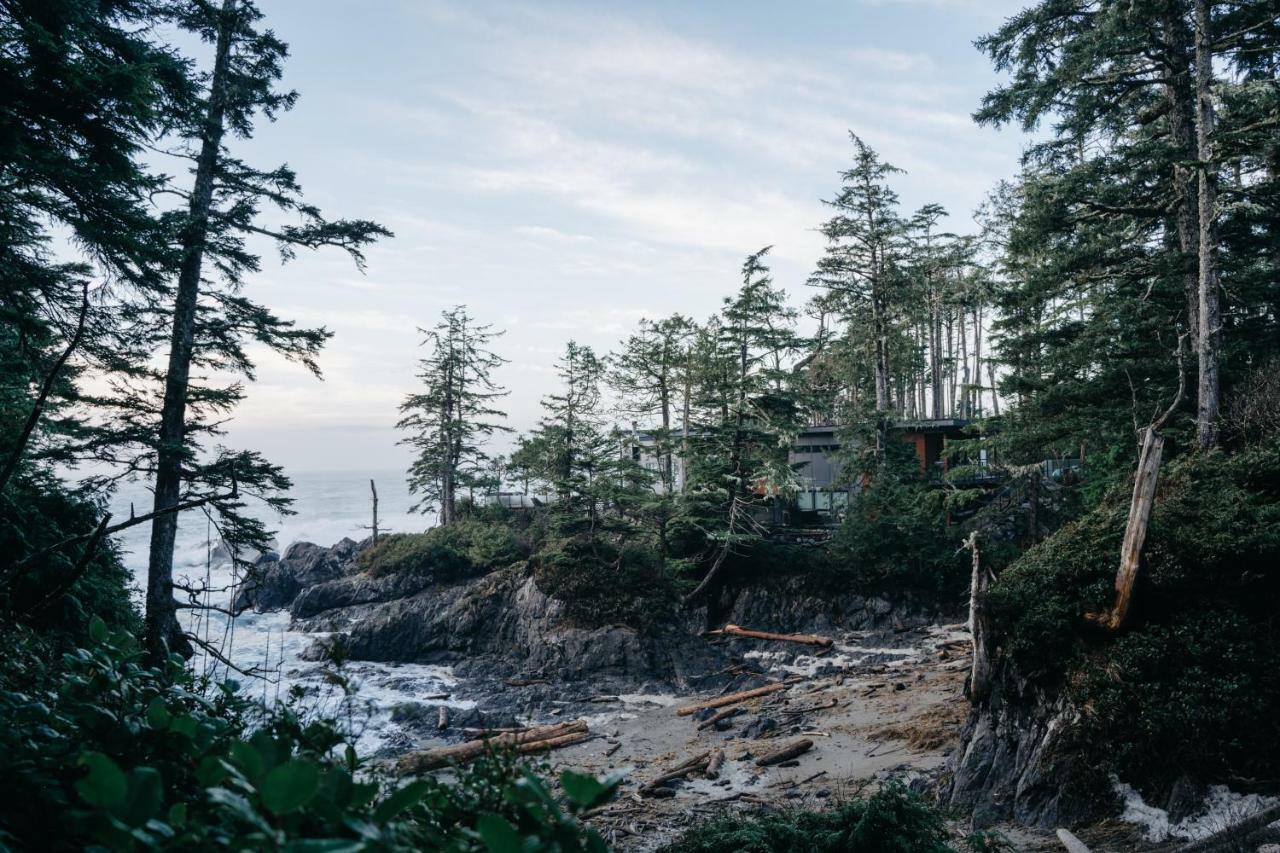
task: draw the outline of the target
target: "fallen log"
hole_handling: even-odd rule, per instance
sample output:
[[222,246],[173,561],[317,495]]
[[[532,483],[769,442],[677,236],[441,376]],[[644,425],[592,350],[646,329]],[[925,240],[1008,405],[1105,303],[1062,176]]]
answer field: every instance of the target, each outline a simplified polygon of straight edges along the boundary
[[727,624],[721,629],[706,632],[708,636],[735,636],[756,639],[788,642],[825,647],[831,647],[834,642],[832,638],[818,635],[804,634],[786,634],[754,630],[745,628],[732,624]]
[[554,737],[520,744],[516,745],[516,751],[520,754],[527,754],[556,749],[585,741],[593,737],[586,730],[578,732],[574,732]]
[[754,698],[767,695],[786,688],[788,684],[781,682],[776,682],[762,687],[723,696],[710,700],[678,708],[676,712],[678,716],[687,716],[701,710],[717,708],[738,703]]
[[755,764],[761,767],[771,766],[797,757],[809,751],[814,745],[812,740],[802,739],[756,759]]
[[512,727],[464,728],[463,733],[468,739],[487,738],[502,734],[516,733],[528,731],[531,727],[525,726]]
[[659,788],[667,782],[684,777],[693,772],[701,770],[707,767],[710,759],[710,752],[704,751],[687,760],[674,768],[660,775],[641,787],[640,792],[649,793]]
[[798,716],[813,712],[830,709],[838,706],[838,699],[833,697],[828,703],[793,709],[784,709],[781,713],[785,716]]
[[517,687],[524,687],[528,686],[549,684],[549,680],[540,678],[528,679],[512,678],[505,681],[508,686]]
[[732,717],[743,711],[742,707],[730,707],[711,716],[697,725],[697,730],[703,730],[713,727],[721,721]]
[[438,731],[444,731],[448,726],[448,707],[443,705],[438,708],[437,723],[436,727]]
[[1090,848],[1082,842],[1075,835],[1065,828],[1059,828],[1056,832],[1057,837],[1069,853],[1091,853]]
[[569,735],[586,735],[587,724],[580,720],[552,725],[535,727],[523,731],[498,734],[492,737],[472,740],[459,744],[412,753],[403,756],[397,764],[397,772],[402,775],[414,774],[456,763],[464,763],[479,757],[490,747],[516,747],[518,752],[525,745],[562,738]]
[[717,779],[725,759],[725,752],[721,749],[715,749],[709,760],[704,774],[709,779]]

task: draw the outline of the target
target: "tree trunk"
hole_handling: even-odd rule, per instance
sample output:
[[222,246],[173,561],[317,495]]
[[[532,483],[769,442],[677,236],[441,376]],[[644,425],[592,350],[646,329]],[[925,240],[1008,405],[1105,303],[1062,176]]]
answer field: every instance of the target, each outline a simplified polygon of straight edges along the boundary
[[223,0],[207,109],[201,133],[201,145],[186,226],[182,235],[182,250],[158,443],[154,492],[154,511],[165,512],[153,521],[150,543],[144,636],[149,655],[158,662],[170,651],[190,657],[194,652],[178,621],[173,593],[173,558],[179,514],[166,511],[179,504],[182,482],[182,464],[185,454],[185,416],[203,257],[208,237],[215,178],[218,167],[229,84],[229,63],[237,0]]
[[1219,279],[1215,209],[1216,203],[1216,177],[1214,173],[1212,83],[1213,79],[1209,7],[1209,0],[1195,0],[1196,101],[1197,105],[1197,158],[1200,168],[1198,202],[1199,226],[1199,278],[1198,287],[1200,330],[1197,341],[1199,358],[1197,427],[1198,443],[1203,450],[1217,444],[1219,400],[1219,357],[1221,328],[1219,306]]
[[988,360],[987,368],[991,387],[992,402],[994,415],[1000,417],[1000,408],[996,378],[994,361]]
[[1175,220],[1176,239],[1183,263],[1187,322],[1192,349],[1198,351],[1199,312],[1198,275],[1193,259],[1197,254],[1198,237],[1197,204],[1193,197],[1193,170],[1189,163],[1197,158],[1196,130],[1194,124],[1190,67],[1191,39],[1187,29],[1181,2],[1170,1],[1166,6],[1162,19],[1163,34],[1169,57],[1164,88],[1168,109],[1171,141],[1175,154],[1172,177],[1173,194],[1176,201]]
[[1129,611],[1140,562],[1141,553],[1148,529],[1155,493],[1164,440],[1158,429],[1152,425],[1144,433],[1129,514],[1122,546],[1121,559],[1115,582],[1116,596],[1113,606],[1106,612],[1086,614],[1086,621],[1109,632],[1116,632],[1124,625]]
[[943,417],[943,380],[941,346],[942,337],[940,312],[937,294],[930,297],[930,365],[932,389],[932,419],[939,419]]
[[981,343],[982,339],[982,307],[979,303],[974,309],[974,327],[973,331],[974,337],[974,370],[973,379],[976,397],[976,413],[983,414],[982,397]]
[[969,360],[964,310],[962,306],[957,308],[957,320],[959,351],[961,367],[960,400],[960,407],[959,411],[962,418],[967,418],[971,416],[970,407],[971,384],[969,369]]
[[971,703],[979,705],[986,697],[990,687],[992,670],[993,628],[988,602],[988,595],[990,584],[990,573],[982,569],[976,531],[973,531],[966,543],[971,552],[971,585],[969,622],[973,651],[973,657],[968,692]]
[[372,517],[371,530],[372,544],[376,546],[378,541],[379,532],[378,517],[378,495],[376,489],[376,485],[373,479],[370,479],[370,484],[372,500]]

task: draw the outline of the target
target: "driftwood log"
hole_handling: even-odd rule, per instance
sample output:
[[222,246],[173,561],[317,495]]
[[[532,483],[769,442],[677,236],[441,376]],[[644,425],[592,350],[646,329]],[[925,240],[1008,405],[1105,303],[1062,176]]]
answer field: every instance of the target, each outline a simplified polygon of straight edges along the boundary
[[772,766],[795,758],[809,751],[814,745],[812,740],[803,739],[787,745],[779,749],[756,758],[755,764],[761,767]]
[[564,734],[550,738],[517,744],[515,748],[517,753],[524,754],[534,753],[564,747],[585,741],[593,737],[586,730]]
[[765,640],[789,642],[825,647],[833,646],[833,639],[825,636],[806,634],[785,634],[748,629],[732,624],[726,624],[724,628],[707,632],[707,636],[734,636]]
[[687,716],[701,710],[718,708],[766,695],[785,689],[789,684],[782,682],[778,682],[761,687],[723,696],[702,702],[678,708],[676,712],[678,716]]
[[1220,851],[1243,849],[1253,849],[1251,845],[1254,838],[1266,831],[1270,824],[1280,821],[1280,804],[1264,809],[1252,816],[1208,837],[1173,848],[1173,853],[1210,853],[1210,851]]
[[436,728],[439,731],[447,730],[449,717],[447,705],[438,707],[437,724]]
[[702,770],[708,767],[711,756],[710,752],[704,751],[683,762],[670,770],[665,772],[647,783],[640,788],[641,793],[649,793],[669,782],[686,776],[694,772]]
[[721,749],[717,749],[712,752],[705,771],[705,776],[709,779],[717,779],[725,759],[725,752]]
[[732,717],[742,712],[743,708],[734,706],[723,710],[704,720],[697,725],[697,730],[703,730],[713,727],[721,721]]
[[[588,729],[585,721],[578,720],[559,724],[535,727],[523,731],[503,733],[486,738],[467,741],[460,744],[411,753],[403,756],[397,764],[397,772],[402,775],[416,774],[452,764],[468,762],[484,754],[488,748],[514,747],[519,753],[537,751],[542,748],[553,748],[586,739]],[[577,740],[565,740],[577,736]]]

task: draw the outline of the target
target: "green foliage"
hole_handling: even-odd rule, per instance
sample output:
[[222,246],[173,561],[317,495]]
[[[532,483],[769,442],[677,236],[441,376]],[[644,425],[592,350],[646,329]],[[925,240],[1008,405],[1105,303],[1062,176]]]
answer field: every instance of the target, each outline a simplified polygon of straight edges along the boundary
[[52,478],[34,473],[15,476],[0,499],[0,592],[0,609],[51,637],[79,639],[89,612],[100,613],[112,626],[136,628],[138,619],[131,607],[127,588],[130,578],[113,547],[106,542],[96,549],[77,577],[77,568],[88,542],[87,538],[72,542],[66,540],[91,534],[100,517],[99,507],[83,494],[68,489]]
[[896,784],[890,784],[868,797],[844,803],[829,811],[766,812],[749,818],[725,816],[693,829],[665,851],[671,853],[953,853],[942,818],[917,795]]
[[612,797],[619,779],[600,780],[567,771],[560,779],[564,797],[554,795],[544,781],[503,754],[484,759],[447,782],[430,778],[397,787],[358,760],[347,735],[326,719],[308,719],[296,704],[268,709],[244,697],[233,682],[215,686],[196,681],[175,658],[163,673],[145,666],[136,640],[95,618],[88,629],[93,643],[50,665],[44,640],[29,632],[7,633],[0,679],[0,712],[7,722],[0,734],[0,784],[24,796],[9,798],[0,809],[0,846],[15,849],[79,849],[92,846],[114,849],[450,850],[460,853],[513,849],[604,851],[602,839],[579,824],[575,815]]
[[437,527],[420,534],[393,534],[381,539],[378,544],[360,553],[359,563],[371,576],[379,577],[400,573],[429,573],[440,580],[452,580],[504,567],[527,557],[527,551],[514,531],[508,525],[484,519],[464,518],[446,527]]
[[956,553],[962,534],[959,528],[947,529],[941,491],[929,488],[920,478],[916,457],[890,442],[885,465],[857,495],[829,548],[828,569],[847,588],[869,592],[910,591],[936,597],[958,592],[967,581],[967,555]]
[[1127,511],[1127,488],[1120,489],[1098,508],[1026,554],[1001,575],[991,594],[1004,648],[1020,671],[1047,685],[1065,685],[1089,704],[1084,743],[1107,747],[1097,759],[1136,786],[1162,791],[1184,772],[1209,780],[1233,775],[1270,779],[1280,762],[1280,641],[1273,610],[1280,590],[1280,446],[1247,448],[1231,456],[1218,452],[1183,457],[1163,469],[1128,630],[1112,640],[1086,634],[1080,615],[1109,606]]
[[579,624],[591,627],[617,623],[644,628],[673,613],[677,602],[677,585],[672,575],[660,560],[656,546],[642,541],[628,541],[619,545],[602,536],[590,537],[580,535],[551,541],[534,557],[535,577],[542,591],[565,602],[567,616]]

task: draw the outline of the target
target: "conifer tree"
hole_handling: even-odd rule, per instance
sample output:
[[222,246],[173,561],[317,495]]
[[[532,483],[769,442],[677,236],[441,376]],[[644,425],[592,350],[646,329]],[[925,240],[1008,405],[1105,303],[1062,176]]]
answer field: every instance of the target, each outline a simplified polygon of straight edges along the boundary
[[846,316],[864,314],[870,338],[875,411],[880,422],[888,417],[892,406],[890,371],[895,312],[900,309],[903,280],[901,265],[906,226],[897,210],[898,198],[887,179],[900,170],[885,162],[857,136],[851,133],[855,154],[853,166],[841,173],[842,184],[836,196],[826,203],[837,211],[821,228],[829,246],[810,282],[841,294]]
[[404,416],[396,426],[411,433],[404,441],[418,453],[409,471],[410,491],[420,497],[414,511],[438,510],[440,526],[452,525],[458,519],[458,489],[490,488],[493,460],[483,445],[494,433],[510,431],[496,421],[506,417],[493,403],[508,393],[494,381],[493,372],[507,361],[490,350],[491,342],[502,334],[475,322],[463,305],[442,312],[441,320],[432,330],[423,330],[428,355],[420,361],[419,379],[425,390],[409,395],[399,409]]
[[596,532],[605,497],[620,451],[616,438],[607,428],[602,396],[605,365],[592,348],[570,340],[557,364],[560,390],[543,398],[542,405],[545,413],[532,439],[544,454],[541,465],[543,477],[557,495],[557,512],[570,528],[584,527],[589,534]]
[[[300,248],[339,247],[362,265],[362,247],[388,231],[369,221],[326,220],[316,207],[304,202],[293,171],[285,167],[262,171],[231,155],[226,145],[233,138],[249,138],[258,117],[272,120],[295,103],[297,94],[276,89],[288,48],[270,30],[260,29],[261,14],[251,0],[223,0],[220,6],[197,0],[179,9],[178,24],[213,45],[213,64],[198,92],[175,112],[173,136],[194,153],[175,147],[172,153],[192,161],[194,175],[190,189],[170,187],[186,204],[166,217],[178,255],[175,295],[167,325],[170,329],[166,370],[157,378],[164,386],[153,440],[155,509],[149,557],[145,637],[153,657],[167,649],[189,654],[192,647],[177,621],[173,587],[173,557],[178,507],[190,497],[211,501],[222,518],[223,537],[233,545],[259,543],[266,537],[262,524],[244,513],[243,495],[252,494],[283,511],[289,502],[281,493],[289,484],[282,471],[251,451],[220,451],[207,460],[200,457],[198,437],[218,429],[209,419],[225,415],[244,394],[239,384],[224,388],[201,387],[193,381],[192,366],[253,376],[254,366],[243,345],[253,340],[319,374],[315,358],[329,334],[325,329],[301,329],[243,295],[246,276],[259,270],[260,260],[245,243],[256,234],[274,240],[285,260]],[[258,216],[264,204],[297,217],[297,223],[273,228]],[[126,403],[140,421],[147,417]]]

